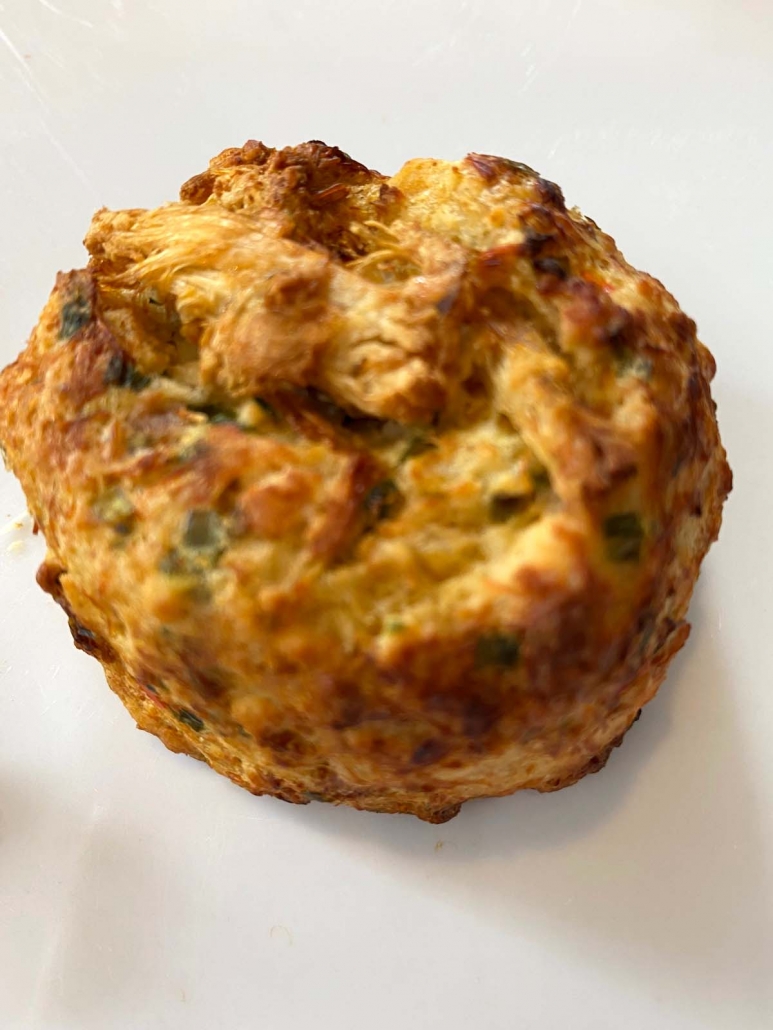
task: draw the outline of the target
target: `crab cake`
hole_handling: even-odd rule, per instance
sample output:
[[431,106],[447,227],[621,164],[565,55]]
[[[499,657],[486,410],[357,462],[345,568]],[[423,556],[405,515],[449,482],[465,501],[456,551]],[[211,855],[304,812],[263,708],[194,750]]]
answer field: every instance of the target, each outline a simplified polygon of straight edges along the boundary
[[61,275],[25,350],[0,376],[1,441],[49,548],[38,581],[66,610],[76,645],[94,655],[138,725],[253,791],[301,804],[316,799],[443,822],[469,798],[560,788],[599,768],[661,684],[671,658],[687,639],[686,611],[702,558],[717,535],[731,481],[708,387],[715,365],[690,320],[658,281],[633,269],[595,223],[566,206],[560,189],[523,164],[473,153],[458,163],[414,159],[390,180],[317,141],[277,151],[253,141],[222,153],[182,187],[179,201],[151,210],[98,211],[87,234],[88,268]]

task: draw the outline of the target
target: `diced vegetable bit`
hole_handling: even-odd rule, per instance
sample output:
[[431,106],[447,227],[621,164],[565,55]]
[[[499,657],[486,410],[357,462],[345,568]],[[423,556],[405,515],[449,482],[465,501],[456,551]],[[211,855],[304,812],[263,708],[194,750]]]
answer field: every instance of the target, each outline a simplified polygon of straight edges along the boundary
[[502,668],[515,666],[519,662],[520,652],[520,643],[517,637],[513,634],[501,632],[494,632],[480,637],[476,642],[474,656],[475,668],[498,667]]
[[383,631],[388,634],[395,634],[403,632],[406,627],[404,622],[397,618],[387,618],[384,623],[383,627]]
[[226,534],[221,518],[216,512],[206,509],[195,509],[188,512],[184,523],[182,543],[185,548],[190,550],[222,553],[225,546]]
[[437,450],[437,445],[425,436],[417,435],[407,445],[399,460],[400,464],[433,450]]
[[[212,569],[227,546],[227,532],[220,517],[216,512],[206,509],[194,509],[188,513],[184,521],[180,546],[172,548],[163,556],[158,566],[160,571],[171,576],[200,576]],[[207,593],[201,592],[198,599],[205,599]]]
[[120,487],[114,486],[104,491],[92,505],[92,511],[99,520],[109,525],[120,535],[128,536],[131,532],[136,511],[131,501]]
[[375,521],[381,520],[395,513],[401,498],[400,492],[393,480],[388,479],[374,485],[367,493],[364,500],[364,505],[367,512]]
[[172,547],[161,559],[158,566],[160,571],[167,575],[173,576],[191,574],[195,571],[185,559],[178,549]]
[[205,724],[196,714],[186,709],[180,709],[175,713],[178,720],[187,725],[196,732],[199,733],[203,731]]
[[618,376],[633,376],[647,382],[652,378],[653,364],[651,360],[643,355],[636,352],[628,347],[622,347],[617,350],[615,356],[615,369]]
[[640,516],[635,512],[629,511],[614,514],[607,517],[603,524],[603,531],[606,541],[606,547],[607,557],[614,562],[633,562],[639,560],[641,547],[645,535]]
[[489,518],[496,523],[503,523],[526,510],[534,499],[534,493],[515,495],[517,494],[496,493],[489,498]]
[[140,373],[130,358],[125,353],[121,352],[111,355],[103,379],[105,386],[113,385],[130,389],[137,392],[145,388],[151,381],[151,377]]
[[76,296],[61,307],[59,338],[65,340],[69,339],[88,324],[91,320],[92,314],[90,302],[86,297]]

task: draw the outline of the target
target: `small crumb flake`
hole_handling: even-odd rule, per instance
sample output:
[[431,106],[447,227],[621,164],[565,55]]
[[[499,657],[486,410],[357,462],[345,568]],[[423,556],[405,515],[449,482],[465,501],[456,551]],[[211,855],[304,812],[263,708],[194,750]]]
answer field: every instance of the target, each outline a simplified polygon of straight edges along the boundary
[[269,931],[269,936],[273,939],[284,939],[287,944],[291,946],[294,944],[292,933],[285,925],[273,925]]
[[0,530],[0,535],[5,535],[22,530],[28,524],[29,518],[26,512],[17,515],[9,519],[8,523]]

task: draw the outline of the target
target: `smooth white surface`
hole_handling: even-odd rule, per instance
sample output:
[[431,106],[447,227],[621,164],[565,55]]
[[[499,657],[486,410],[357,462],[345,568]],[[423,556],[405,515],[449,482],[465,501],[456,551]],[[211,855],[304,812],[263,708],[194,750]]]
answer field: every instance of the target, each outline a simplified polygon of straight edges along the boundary
[[[773,368],[770,309],[773,286],[773,5],[767,0],[336,0],[0,0],[0,358],[4,364],[19,350],[59,270],[84,263],[79,242],[95,207],[160,203],[219,150],[254,136],[276,146],[319,137],[388,172],[415,154],[457,157],[472,149],[511,156],[538,167],[618,240],[629,259],[662,278],[694,317],[720,365],[714,393],[736,481],[719,544],[707,560],[691,612],[694,633],[662,691],[604,772],[558,794],[470,804],[450,825],[434,828],[414,820],[256,799],[134,728],[93,661],[73,650],[64,617],[33,583],[42,545],[26,524],[0,534],[0,1029],[5,1030],[211,1030],[468,1030],[570,1027],[574,1030],[754,1030],[773,1027],[773,682],[771,651]],[[1,474],[0,528],[25,508],[15,481]]]

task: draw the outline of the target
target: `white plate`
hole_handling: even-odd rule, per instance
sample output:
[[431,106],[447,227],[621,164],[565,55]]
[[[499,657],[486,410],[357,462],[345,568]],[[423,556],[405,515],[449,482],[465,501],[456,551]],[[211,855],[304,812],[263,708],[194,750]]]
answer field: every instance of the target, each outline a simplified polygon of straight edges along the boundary
[[[385,171],[418,154],[457,157],[472,149],[508,155],[536,166],[618,239],[628,257],[666,282],[694,318],[720,365],[714,395],[736,479],[721,538],[706,564],[691,612],[693,635],[662,691],[605,771],[562,793],[471,804],[448,826],[255,798],[135,729],[93,662],[73,649],[62,613],[33,584],[42,546],[26,522],[0,536],[0,1027],[63,1030],[260,1028],[264,1030],[485,1030],[511,1028],[756,1030],[773,1026],[771,846],[773,842],[772,484],[773,344],[771,337],[773,132],[773,9],[768,0],[477,0],[6,0],[0,3],[0,357],[5,364],[24,342],[58,270],[84,263],[79,241],[96,206],[146,206],[173,197],[179,184],[222,148],[255,136],[275,145],[322,137]],[[13,479],[0,475],[0,527],[25,508]]]

